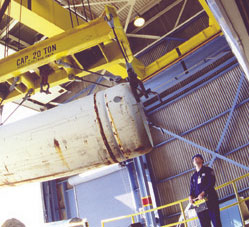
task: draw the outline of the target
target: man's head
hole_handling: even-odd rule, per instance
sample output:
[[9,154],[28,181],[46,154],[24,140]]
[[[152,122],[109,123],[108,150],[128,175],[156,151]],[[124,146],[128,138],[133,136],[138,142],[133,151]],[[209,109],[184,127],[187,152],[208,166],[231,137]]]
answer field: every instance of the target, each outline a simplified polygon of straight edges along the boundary
[[2,226],[3,227],[25,227],[25,225],[21,222],[18,220],[14,218],[6,220]]
[[199,167],[203,165],[204,161],[204,160],[201,154],[197,154],[193,156],[192,159],[194,166],[197,167],[198,166]]

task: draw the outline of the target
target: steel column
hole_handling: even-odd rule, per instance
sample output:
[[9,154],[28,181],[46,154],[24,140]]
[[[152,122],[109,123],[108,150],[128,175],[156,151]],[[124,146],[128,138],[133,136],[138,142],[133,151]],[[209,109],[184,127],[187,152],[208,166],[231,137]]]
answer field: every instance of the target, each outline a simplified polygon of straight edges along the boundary
[[68,198],[66,194],[67,186],[66,187],[67,183],[65,182],[62,183],[62,189],[63,199],[64,205],[66,207],[64,207],[67,220],[69,217],[69,203]]
[[174,137],[194,147],[210,154],[215,155],[219,158],[230,163],[235,165],[239,167],[248,171],[249,171],[249,167],[246,166],[231,159],[225,157],[225,156],[218,154],[217,154],[213,151],[210,150],[202,146],[180,136],[161,127],[157,126],[152,123],[149,123],[151,127],[152,127],[160,131],[164,134],[165,133]]
[[[134,198],[135,208],[138,213],[139,209],[140,208],[142,207],[141,201],[140,197],[141,198],[139,191],[139,186],[137,180],[135,166],[133,161],[127,161],[126,163],[126,167],[128,171],[129,177],[129,182],[130,182],[133,195]],[[138,222],[141,222],[141,220],[140,216],[138,216],[136,217]]]
[[47,222],[51,222],[53,221],[52,214],[51,206],[50,201],[50,193],[49,195],[50,190],[49,186],[49,182],[44,182],[42,185],[42,192],[44,204],[44,213],[45,221]]
[[[227,131],[232,118],[233,113],[236,107],[236,104],[239,97],[239,95],[243,82],[245,75],[244,77],[244,73],[242,73],[240,80],[235,97],[235,99],[234,99],[232,107],[227,120],[221,136],[217,146],[215,152],[218,153],[225,136]],[[216,158],[216,155],[213,155],[212,160],[211,160],[209,165],[211,168]]]
[[[138,158],[134,158],[134,161],[137,172],[138,180],[140,188],[141,197],[144,198],[150,198],[150,193],[147,180],[145,171],[144,167],[144,163],[142,157],[136,157]],[[146,222],[148,227],[152,227],[156,226],[155,216],[153,212],[151,212],[145,214]],[[143,203],[143,209],[146,210],[152,209],[152,205],[149,205],[149,203],[146,207]]]

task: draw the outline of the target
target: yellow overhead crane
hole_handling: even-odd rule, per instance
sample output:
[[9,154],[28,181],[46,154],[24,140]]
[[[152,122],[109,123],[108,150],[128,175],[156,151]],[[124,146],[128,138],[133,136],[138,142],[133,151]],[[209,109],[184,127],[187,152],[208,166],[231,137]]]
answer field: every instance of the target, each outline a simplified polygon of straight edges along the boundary
[[[181,57],[175,49],[155,61],[146,67],[137,59],[133,55],[130,48],[128,40],[113,6],[105,6],[105,11],[101,17],[86,23],[82,20],[78,20],[81,25],[71,29],[70,18],[62,21],[59,19],[68,14],[67,10],[50,0],[37,1],[37,0],[31,1],[32,5],[28,6],[28,1],[23,0],[22,11],[22,17],[20,17],[20,0],[12,0],[11,4],[10,17],[18,20],[22,18],[21,22],[33,29],[40,32],[49,38],[20,51],[6,58],[0,60],[0,83],[6,82],[13,88],[10,92],[0,93],[0,102],[3,104],[7,102],[23,98],[26,93],[33,94],[40,91],[47,85],[51,87],[59,85],[68,82],[71,75],[82,77],[89,74],[89,71],[93,72],[97,72],[104,69],[123,78],[127,77],[126,63],[112,29],[107,23],[106,18],[113,19],[114,28],[120,45],[128,60],[139,79],[143,80],[152,76],[156,73],[176,62],[202,45],[206,42],[221,34],[220,28],[213,16],[204,0],[199,0],[209,16],[209,27],[179,46]],[[75,25],[77,20],[72,13],[72,20]]]
[[[104,18],[112,15],[116,34],[127,57],[138,75],[142,77],[145,73],[143,71],[144,67],[132,55],[128,41],[115,11],[112,6],[106,6],[104,15],[92,21],[78,26],[22,50],[0,61],[0,83],[7,81],[10,85],[16,83],[15,89],[7,97],[1,96],[1,99],[4,99],[3,103],[19,98],[23,97],[23,94],[32,89],[33,93],[40,91],[43,79],[50,87],[62,84],[68,81],[68,76],[73,74],[81,77],[90,73],[84,70],[90,70],[96,72],[102,69],[106,69],[112,73],[116,73],[123,78],[127,77],[125,62],[123,58],[121,50],[119,49],[112,30]],[[62,62],[72,66],[71,68],[64,65],[57,62]],[[136,65],[141,66],[140,68]]]

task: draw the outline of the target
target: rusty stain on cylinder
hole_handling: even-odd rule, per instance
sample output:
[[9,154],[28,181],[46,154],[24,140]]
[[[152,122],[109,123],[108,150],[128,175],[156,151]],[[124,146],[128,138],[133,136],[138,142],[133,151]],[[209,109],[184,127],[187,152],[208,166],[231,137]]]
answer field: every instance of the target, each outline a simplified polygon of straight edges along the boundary
[[127,149],[125,152],[125,154],[128,154],[128,156],[131,155],[132,151],[131,153],[131,150]]
[[70,168],[64,157],[58,141],[55,139],[54,140],[54,145],[55,149],[59,155],[61,160],[62,160],[65,166],[69,169],[70,169]]
[[8,185],[9,186],[15,186],[15,184],[10,182],[6,179],[2,182],[5,184],[1,185],[0,186]]
[[113,153],[111,148],[109,144],[105,135],[101,120],[100,121],[99,112],[97,107],[96,96],[96,92],[94,95],[94,109],[96,114],[97,120],[99,126],[100,132],[101,135],[106,148],[108,152],[111,159],[112,159],[113,163],[117,163],[118,162],[114,154]]
[[120,153],[123,159],[125,156],[125,158],[129,158],[130,157],[126,155],[126,152],[124,152],[124,149],[121,143],[121,139],[120,138],[116,127],[114,123],[114,120],[110,111],[108,103],[106,99],[107,97],[105,93],[105,99],[107,111],[112,130],[115,140],[118,145]]
[[10,176],[15,175],[13,173],[9,173],[7,174],[3,174],[3,176]]
[[9,171],[6,165],[4,165],[7,172],[9,172]]
[[7,186],[14,186],[26,183],[35,182],[42,182],[47,181],[53,179],[59,178],[67,176],[70,176],[81,173],[88,170],[92,169],[97,168],[104,165],[108,165],[113,164],[109,161],[111,160],[106,160],[106,161],[102,163],[98,163],[94,164],[91,166],[86,166],[82,168],[78,168],[74,170],[59,172],[54,173],[52,174],[41,176],[36,177],[18,181],[14,181],[10,182],[8,179],[0,180],[0,187]]
[[136,147],[135,151],[143,153],[146,148],[142,146],[141,146],[137,148]]

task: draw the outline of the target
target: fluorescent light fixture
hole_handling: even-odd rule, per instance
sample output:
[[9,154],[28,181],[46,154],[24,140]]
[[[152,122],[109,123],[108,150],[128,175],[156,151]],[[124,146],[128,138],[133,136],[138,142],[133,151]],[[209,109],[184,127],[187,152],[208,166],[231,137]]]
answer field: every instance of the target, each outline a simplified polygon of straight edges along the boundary
[[145,23],[145,19],[143,17],[139,16],[137,16],[134,21],[134,25],[137,27],[142,27]]

